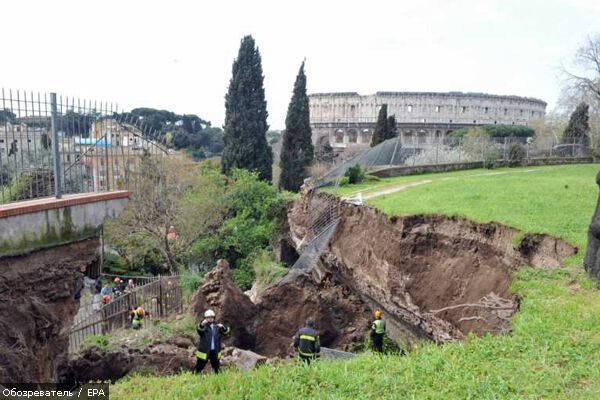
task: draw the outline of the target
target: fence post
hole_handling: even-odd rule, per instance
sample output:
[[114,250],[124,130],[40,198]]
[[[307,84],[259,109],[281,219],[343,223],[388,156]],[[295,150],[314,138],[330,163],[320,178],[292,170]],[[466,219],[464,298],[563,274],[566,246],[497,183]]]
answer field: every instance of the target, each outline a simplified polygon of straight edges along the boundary
[[438,137],[436,133],[436,164],[440,163],[438,161],[439,142],[439,135]]
[[161,318],[164,317],[163,297],[163,293],[162,286],[163,280],[161,279],[159,279],[158,284],[158,292],[159,290],[158,297],[159,315]]
[[60,163],[59,141],[58,138],[57,115],[57,108],[56,93],[50,93],[51,119],[52,150],[54,180],[55,198],[62,198],[62,192],[60,170],[61,170]]
[[461,161],[461,155],[462,143],[462,139],[460,136],[458,139],[458,163],[462,162]]

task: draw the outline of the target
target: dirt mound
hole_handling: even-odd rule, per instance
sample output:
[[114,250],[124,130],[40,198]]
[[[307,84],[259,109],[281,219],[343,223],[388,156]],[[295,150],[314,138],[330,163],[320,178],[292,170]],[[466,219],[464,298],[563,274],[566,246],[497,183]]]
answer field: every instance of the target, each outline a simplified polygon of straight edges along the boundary
[[39,251],[23,256],[0,259],[0,382],[50,382],[54,381],[56,364],[67,351],[69,331],[80,301],[73,299],[80,266],[86,266],[96,260],[99,243],[97,239],[86,241]]
[[224,262],[205,275],[204,282],[191,299],[193,312],[198,321],[202,321],[204,310],[211,309],[216,312],[218,320],[232,327],[232,338],[227,340],[226,344],[244,349],[253,349],[255,345],[255,336],[251,329],[257,309],[248,296],[235,286],[228,263]]

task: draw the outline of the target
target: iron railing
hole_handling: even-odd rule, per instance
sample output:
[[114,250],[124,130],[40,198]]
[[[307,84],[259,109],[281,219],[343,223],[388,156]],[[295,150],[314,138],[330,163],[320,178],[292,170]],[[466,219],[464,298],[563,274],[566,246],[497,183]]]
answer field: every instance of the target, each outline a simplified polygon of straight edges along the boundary
[[183,311],[183,296],[179,275],[162,277],[144,285],[136,287],[133,291],[127,292],[105,304],[98,310],[91,313],[74,324],[69,334],[69,352],[76,352],[88,337],[94,335],[105,335],[117,329],[128,327],[131,322],[131,312],[141,305],[150,316],[144,319],[144,324],[151,320],[168,316]]
[[70,194],[128,189],[130,176],[139,164],[141,157],[147,154],[158,155],[168,154],[166,148],[156,142],[157,134],[142,121],[132,119],[128,114],[120,112],[116,104],[104,102],[94,102],[59,96],[54,93],[37,93],[2,89],[0,101],[0,203],[5,203],[51,196],[60,197],[64,194]]

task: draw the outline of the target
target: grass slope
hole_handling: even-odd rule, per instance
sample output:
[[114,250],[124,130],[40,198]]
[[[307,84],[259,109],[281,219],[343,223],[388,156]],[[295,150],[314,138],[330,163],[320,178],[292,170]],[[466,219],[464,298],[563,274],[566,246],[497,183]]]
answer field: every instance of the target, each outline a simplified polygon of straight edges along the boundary
[[[348,362],[320,362],[308,368],[294,364],[263,367],[246,374],[229,371],[219,376],[196,376],[186,373],[176,377],[128,377],[111,388],[112,398],[151,399],[168,398],[189,399],[208,398],[231,399],[300,399],[307,398],[330,399],[397,399],[596,399],[600,398],[600,293],[582,271],[581,261],[586,239],[586,229],[595,205],[597,188],[594,182],[598,166],[581,165],[574,166],[534,168],[539,172],[519,173],[515,169],[506,174],[467,177],[478,172],[468,171],[431,176],[433,183],[371,200],[372,204],[392,214],[403,214],[431,212],[463,215],[479,221],[496,220],[528,231],[549,233],[563,237],[580,247],[580,254],[566,267],[556,271],[547,271],[524,268],[516,272],[513,290],[522,297],[521,309],[512,320],[512,335],[471,337],[465,342],[440,346],[425,344],[405,357],[379,357],[364,355]],[[375,184],[398,184],[397,180]],[[421,180],[423,176],[402,178]]]

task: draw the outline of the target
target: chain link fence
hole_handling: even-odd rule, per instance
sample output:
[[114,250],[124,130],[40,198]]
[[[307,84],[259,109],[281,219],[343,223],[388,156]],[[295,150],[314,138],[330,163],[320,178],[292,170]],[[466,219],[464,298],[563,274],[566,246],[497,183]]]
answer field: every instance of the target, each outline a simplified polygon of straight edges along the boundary
[[126,114],[120,112],[116,104],[105,102],[95,102],[59,96],[54,93],[37,93],[2,89],[0,101],[0,203],[5,203],[51,196],[59,198],[64,194],[108,191],[128,189],[130,176],[143,154],[165,155],[168,151],[156,142],[156,134],[140,120],[134,120]]
[[461,137],[399,137],[388,140],[354,155],[335,166],[321,177],[313,180],[313,186],[317,187],[337,181],[345,174],[350,167],[359,165],[368,172],[376,171],[393,167],[453,164],[482,162],[486,165],[502,164],[506,165],[526,164],[534,160],[544,158],[566,158],[589,157],[591,153],[588,139],[568,139],[562,140],[527,137],[491,137],[486,135],[468,136]]

